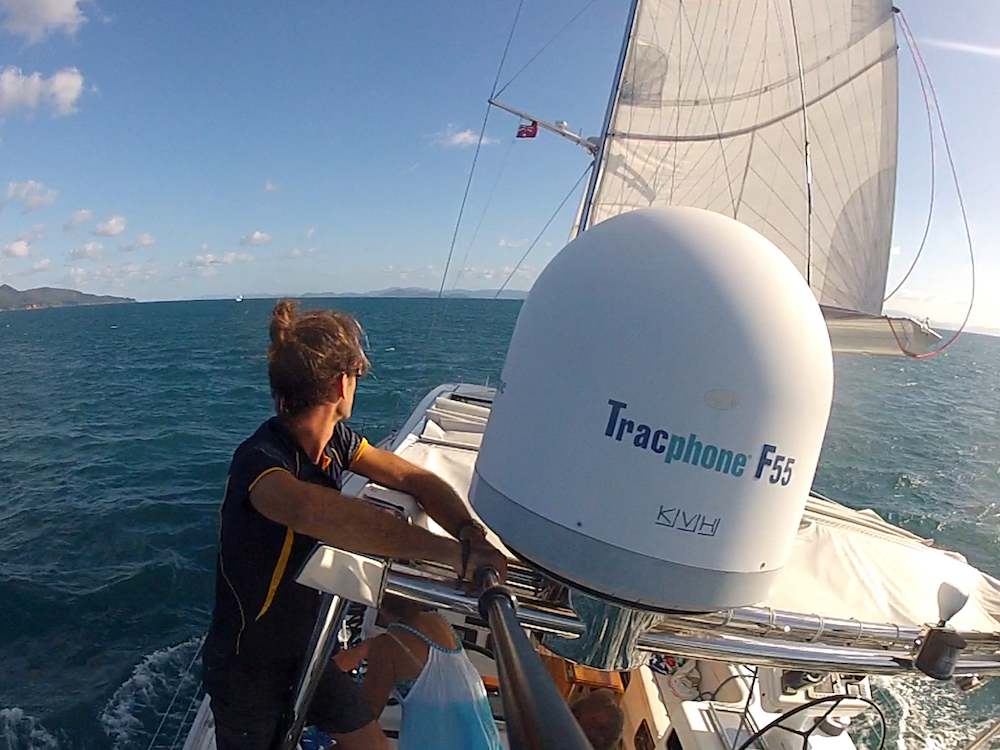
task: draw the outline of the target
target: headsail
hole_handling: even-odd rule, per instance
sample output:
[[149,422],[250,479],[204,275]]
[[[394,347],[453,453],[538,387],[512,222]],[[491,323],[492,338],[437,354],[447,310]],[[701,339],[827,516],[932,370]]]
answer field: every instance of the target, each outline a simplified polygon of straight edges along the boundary
[[[626,211],[652,205],[692,205],[732,216],[770,239],[794,262],[824,306],[876,315],[881,312],[889,259],[895,187],[897,131],[897,60],[892,8],[890,0],[761,0],[752,4],[717,0],[640,0],[604,153],[589,225]],[[811,162],[811,211],[806,142]]]

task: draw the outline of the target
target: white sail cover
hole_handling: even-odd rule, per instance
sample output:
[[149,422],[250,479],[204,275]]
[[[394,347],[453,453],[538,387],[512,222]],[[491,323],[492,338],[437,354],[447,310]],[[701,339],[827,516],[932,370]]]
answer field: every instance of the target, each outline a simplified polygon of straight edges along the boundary
[[[589,222],[590,226],[625,211],[652,205],[686,205],[717,211],[747,224],[775,243],[807,278],[820,304],[872,314],[881,313],[889,256],[895,185],[897,132],[897,59],[892,6],[889,0],[640,0]],[[812,208],[810,217],[806,149],[808,139],[811,165]]]

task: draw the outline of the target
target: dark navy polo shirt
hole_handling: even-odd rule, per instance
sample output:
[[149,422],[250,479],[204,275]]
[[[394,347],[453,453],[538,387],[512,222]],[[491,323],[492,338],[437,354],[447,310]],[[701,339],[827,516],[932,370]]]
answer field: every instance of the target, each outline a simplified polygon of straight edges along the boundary
[[235,451],[229,473],[220,518],[220,542],[216,574],[215,606],[207,644],[219,656],[233,656],[260,661],[305,655],[318,612],[319,592],[296,583],[294,577],[318,541],[264,517],[250,502],[250,491],[261,478],[274,471],[285,471],[304,481],[340,490],[342,475],[368,446],[367,440],[339,421],[319,466],[312,462],[277,416],[267,421]]

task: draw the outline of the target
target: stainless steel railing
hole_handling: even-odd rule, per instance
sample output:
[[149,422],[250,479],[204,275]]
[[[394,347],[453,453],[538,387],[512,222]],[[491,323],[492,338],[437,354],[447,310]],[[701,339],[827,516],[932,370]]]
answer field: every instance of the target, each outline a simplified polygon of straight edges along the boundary
[[[705,615],[668,615],[654,629],[638,636],[638,647],[646,651],[788,669],[889,675],[915,671],[913,643],[920,634],[920,629],[791,613],[752,607]],[[388,580],[387,591],[414,600],[465,615],[477,615],[477,600],[446,582],[414,568],[394,564]],[[571,610],[533,599],[519,592],[518,619],[526,629],[573,638],[584,634],[584,626]],[[1000,675],[1000,634],[962,633],[969,645],[958,662],[955,674]],[[512,570],[509,583],[527,593],[530,586]]]

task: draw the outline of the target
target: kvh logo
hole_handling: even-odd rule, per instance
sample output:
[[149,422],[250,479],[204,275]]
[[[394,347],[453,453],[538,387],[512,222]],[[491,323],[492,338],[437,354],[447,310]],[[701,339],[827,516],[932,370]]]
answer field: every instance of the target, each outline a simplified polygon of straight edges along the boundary
[[[625,418],[622,413],[628,408],[625,402],[609,399],[610,412],[605,432],[606,437],[642,450],[647,450],[663,456],[664,463],[669,464],[676,462],[690,465],[736,477],[744,477],[753,455],[701,442],[694,432],[684,436]],[[776,445],[764,443],[762,447],[752,476],[756,481],[766,477],[771,484],[787,485],[791,482],[795,458],[779,454]]]

